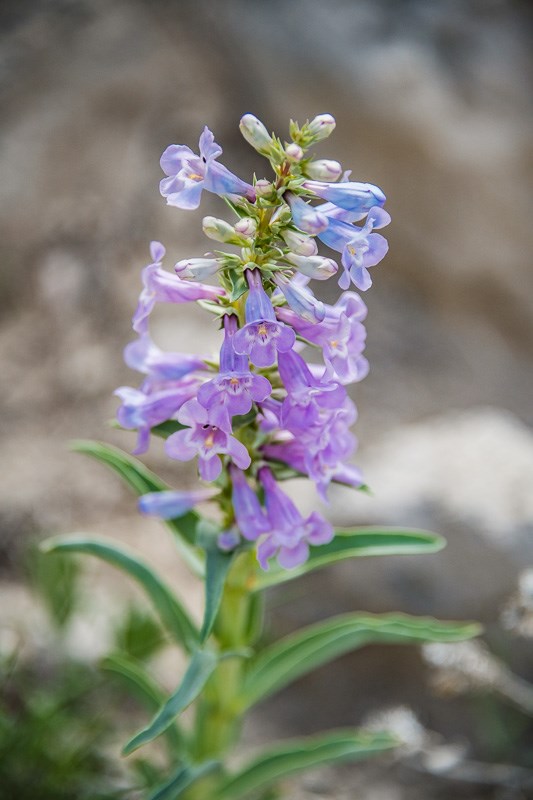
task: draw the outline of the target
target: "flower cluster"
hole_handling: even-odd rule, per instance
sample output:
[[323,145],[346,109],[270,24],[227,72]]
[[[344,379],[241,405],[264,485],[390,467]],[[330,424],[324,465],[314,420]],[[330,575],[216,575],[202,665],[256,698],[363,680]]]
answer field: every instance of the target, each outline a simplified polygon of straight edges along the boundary
[[[219,546],[227,550],[256,543],[258,560],[265,570],[274,557],[283,568],[297,567],[308,558],[310,547],[331,541],[332,527],[317,511],[304,518],[280,486],[282,478],[305,475],[313,481],[324,501],[331,480],[357,488],[363,484],[359,470],[349,462],[358,444],[350,430],[358,414],[345,386],[366,377],[369,365],[364,355],[366,305],[351,285],[364,292],[372,285],[369,269],[382,260],[388,248],[385,238],[375,231],[390,223],[382,191],[372,184],[353,182],[336,161],[309,157],[308,148],[331,134],[336,121],[325,113],[300,127],[291,121],[290,142],[282,142],[250,113],[241,119],[240,128],[245,140],[270,161],[275,177],[247,184],[217,161],[222,151],[206,127],[200,138],[198,155],[184,145],[172,145],[163,152],[161,192],[169,204],[185,210],[198,208],[203,189],[223,197],[235,216],[235,222],[205,216],[202,229],[209,239],[234,246],[236,252],[218,251],[178,262],[171,272],[161,266],[166,251],[158,241],[151,244],[152,262],[143,270],[143,288],[132,325],[139,337],[125,348],[125,363],[146,376],[140,388],[120,387],[118,421],[124,428],[138,430],[137,454],[147,449],[151,432],[166,434],[166,455],[182,462],[197,457],[200,479],[216,485],[191,492],[160,492],[141,497],[141,511],[167,518],[179,517],[200,500],[218,502],[225,520]],[[218,359],[161,351],[149,337],[149,317],[156,304],[196,302],[219,318],[223,336]],[[335,259],[318,253],[317,240],[341,255],[340,298],[332,306],[317,299],[308,284],[312,280],[326,280],[340,271]],[[322,363],[308,363],[305,357],[311,348],[321,353]],[[217,276],[217,287],[202,281]]]

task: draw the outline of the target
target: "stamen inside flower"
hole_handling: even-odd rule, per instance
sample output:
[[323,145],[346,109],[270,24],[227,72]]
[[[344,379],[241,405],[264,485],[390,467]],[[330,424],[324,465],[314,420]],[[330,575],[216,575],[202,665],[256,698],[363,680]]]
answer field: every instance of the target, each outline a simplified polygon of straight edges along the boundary
[[239,379],[235,377],[232,377],[229,382],[230,382],[230,385],[235,386],[239,385]]
[[188,177],[192,180],[198,182],[203,180],[204,179],[203,176],[197,173],[190,173]]
[[336,349],[338,346],[338,340],[334,340],[336,339],[330,341],[330,346],[334,349]]
[[268,335],[266,325],[263,323],[258,326],[257,331],[257,335],[262,337],[266,337]]

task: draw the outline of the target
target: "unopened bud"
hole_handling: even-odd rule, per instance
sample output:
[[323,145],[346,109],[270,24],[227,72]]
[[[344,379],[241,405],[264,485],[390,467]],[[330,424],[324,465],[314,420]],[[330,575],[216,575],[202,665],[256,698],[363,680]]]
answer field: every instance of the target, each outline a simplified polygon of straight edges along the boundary
[[338,272],[338,266],[335,261],[329,258],[323,257],[317,255],[308,257],[293,253],[287,253],[286,259],[296,266],[300,273],[310,278],[318,280],[325,280]]
[[270,195],[274,190],[273,184],[265,179],[261,179],[256,182],[255,189],[257,197],[262,197]]
[[336,122],[333,116],[329,114],[319,114],[309,124],[307,127],[308,132],[315,138],[315,141],[319,141],[328,137],[333,131],[336,125]]
[[320,180],[330,182],[336,181],[342,174],[342,167],[340,163],[333,160],[321,159],[312,162],[306,165],[305,170],[306,174],[313,180]]
[[247,142],[255,149],[259,152],[265,154],[269,153],[272,145],[272,138],[263,124],[258,118],[251,114],[245,114],[241,119],[239,125],[241,133]]
[[257,224],[256,220],[250,217],[244,217],[237,222],[234,227],[234,230],[241,235],[247,237],[253,236],[257,230]]
[[211,216],[207,216],[203,218],[202,224],[203,230],[206,236],[213,240],[224,243],[230,243],[237,244],[241,243],[241,238],[230,224],[223,220]]
[[195,258],[182,260],[176,263],[174,268],[180,277],[187,277],[202,281],[216,273],[220,266],[220,262],[218,259],[206,257],[207,258]]
[[285,148],[285,152],[288,157],[295,161],[299,161],[304,157],[304,152],[300,146],[295,143],[291,143]]
[[293,231],[289,229],[285,229],[280,233],[289,248],[295,253],[302,256],[315,256],[318,250],[315,240],[311,237],[299,232]]

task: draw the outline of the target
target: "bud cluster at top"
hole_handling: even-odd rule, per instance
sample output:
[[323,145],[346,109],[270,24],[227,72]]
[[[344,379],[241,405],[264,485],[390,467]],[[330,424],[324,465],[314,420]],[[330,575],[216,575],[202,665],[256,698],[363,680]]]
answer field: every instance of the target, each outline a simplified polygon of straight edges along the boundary
[[[336,120],[324,113],[300,126],[290,122],[290,142],[283,142],[250,113],[239,122],[244,139],[270,162],[274,176],[247,183],[217,161],[222,151],[207,126],[199,138],[199,155],[185,145],[169,145],[160,159],[165,174],[159,189],[169,205],[188,210],[199,208],[203,189],[223,198],[234,217],[231,222],[211,216],[203,217],[203,232],[211,241],[235,247],[235,252],[216,249],[198,257],[179,260],[171,272],[161,266],[166,250],[159,242],[151,242],[151,263],[142,270],[143,287],[132,323],[138,337],[125,348],[125,363],[146,376],[140,388],[122,387],[116,391],[122,402],[116,415],[122,427],[138,431],[137,454],[148,449],[151,431],[170,433],[164,444],[168,457],[182,461],[197,458],[200,478],[211,486],[191,492],[158,492],[141,497],[141,511],[167,518],[178,517],[198,502],[211,500],[221,507],[224,529],[218,544],[226,549],[256,546],[259,563],[266,569],[273,558],[285,569],[300,565],[308,558],[309,548],[331,541],[333,528],[317,511],[304,518],[279,485],[285,477],[306,476],[314,481],[323,500],[331,480],[358,488],[363,484],[360,471],[349,462],[357,443],[350,429],[358,415],[345,387],[366,377],[369,362],[364,358],[366,305],[351,286],[365,292],[371,285],[370,271],[387,253],[387,241],[376,231],[391,221],[383,207],[386,197],[376,185],[351,181],[337,161],[313,158],[308,149],[331,134]],[[220,318],[222,337],[218,358],[161,351],[149,336],[149,317],[156,304],[194,302]],[[325,280],[337,274],[342,293],[332,306],[317,299],[309,285],[310,280]],[[332,256],[319,254],[317,240],[340,257],[341,268]],[[311,348],[320,354],[322,363],[307,363],[306,356]],[[215,275],[219,285],[203,282]]]

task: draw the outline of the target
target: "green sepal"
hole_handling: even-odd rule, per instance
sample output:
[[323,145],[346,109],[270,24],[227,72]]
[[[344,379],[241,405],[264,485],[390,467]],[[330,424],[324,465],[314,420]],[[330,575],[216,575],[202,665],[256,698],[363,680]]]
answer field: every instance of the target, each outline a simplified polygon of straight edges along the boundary
[[351,730],[338,730],[327,733],[286,742],[262,753],[238,773],[229,777],[222,782],[217,794],[217,800],[238,800],[249,796],[249,793],[266,789],[272,784],[291,775],[326,764],[360,760],[397,747],[401,742],[390,734]]
[[319,568],[341,561],[357,557],[426,554],[438,552],[447,544],[442,536],[426,531],[389,528],[368,527],[351,530],[336,530],[334,539],[327,544],[312,548],[307,562],[291,570],[274,567],[257,575],[253,590],[258,591],[293,579]]
[[188,652],[192,652],[198,644],[199,634],[196,627],[178,599],[153,570],[141,557],[114,541],[74,534],[65,536],[55,537],[44,542],[41,546],[45,552],[75,552],[93,555],[122,570],[132,577],[146,592],[154,605],[165,628],[175,641]]
[[219,762],[212,760],[200,764],[194,765],[182,765],[162,784],[153,791],[145,800],[177,800],[189,788],[199,780],[212,772],[219,767]]
[[478,624],[469,622],[443,622],[427,617],[414,617],[402,614],[391,614],[377,615],[362,613],[348,613],[314,624],[289,635],[262,651],[251,665],[245,680],[241,695],[243,707],[249,707],[273,693],[278,691],[298,678],[344,654],[369,644],[380,643],[454,642],[472,638],[480,633],[481,628]]
[[[145,466],[137,459],[114,446],[96,441],[86,440],[75,440],[69,445],[73,451],[85,454],[113,469],[138,496],[152,492],[171,490],[171,487]],[[204,564],[194,547],[196,535],[196,529],[200,516],[192,509],[181,517],[164,521],[175,536],[176,545],[188,566],[197,576],[202,577],[204,573]]]
[[193,702],[200,693],[214,670],[218,662],[218,656],[212,651],[199,649],[194,653],[180,685],[161,708],[148,726],[133,737],[123,748],[123,754],[127,755],[162,734],[173,722],[178,715]]

